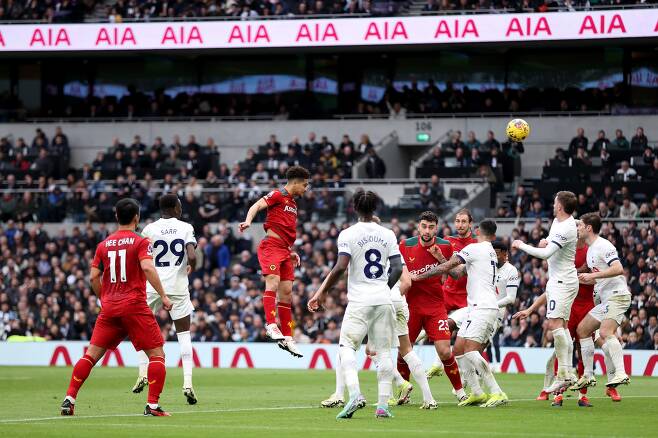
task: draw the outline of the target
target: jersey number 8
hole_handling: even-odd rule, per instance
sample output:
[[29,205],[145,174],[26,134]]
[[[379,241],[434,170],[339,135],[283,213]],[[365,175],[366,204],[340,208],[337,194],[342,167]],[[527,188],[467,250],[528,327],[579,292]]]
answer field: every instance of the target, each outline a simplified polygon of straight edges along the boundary
[[384,271],[381,261],[382,257],[381,252],[375,249],[368,249],[365,253],[366,264],[364,268],[364,274],[366,278],[374,279],[378,279],[383,275]]

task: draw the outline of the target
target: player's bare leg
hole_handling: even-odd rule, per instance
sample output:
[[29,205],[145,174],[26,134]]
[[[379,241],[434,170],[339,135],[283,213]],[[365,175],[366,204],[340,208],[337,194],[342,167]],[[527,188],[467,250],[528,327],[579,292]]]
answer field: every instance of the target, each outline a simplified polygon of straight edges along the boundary
[[149,364],[147,374],[149,387],[148,391],[147,404],[144,411],[144,416],[170,416],[170,414],[162,409],[159,404],[160,395],[164,387],[166,377],[165,356],[163,347],[158,347],[144,351],[149,358]]
[[61,406],[61,415],[66,416],[70,416],[74,415],[75,404],[78,392],[81,387],[89,376],[96,363],[102,358],[106,351],[105,348],[90,344],[83,357],[74,366],[67,394]]
[[196,404],[198,400],[194,391],[192,382],[193,364],[193,352],[190,331],[191,317],[188,315],[180,319],[174,321],[174,323],[180,348],[183,371],[183,395],[186,397],[188,404],[192,405]]
[[296,345],[296,344],[292,337],[294,325],[292,318],[292,311],[291,307],[292,299],[292,290],[293,282],[288,280],[284,280],[279,282],[278,293],[278,298],[277,309],[281,326],[280,331],[284,338],[284,339],[278,341],[278,346],[282,349],[289,352],[292,356],[301,358],[303,355]]
[[418,356],[414,351],[408,335],[398,336],[399,344],[399,352],[408,365],[412,375],[422,391],[423,401],[421,409],[437,409],[438,405],[432,395],[429,385],[428,380],[423,368],[422,362]]
[[269,338],[277,342],[283,340],[284,336],[277,324],[277,295],[280,283],[280,276],[272,274],[265,276],[266,289],[263,296],[263,304],[266,320],[266,333]]

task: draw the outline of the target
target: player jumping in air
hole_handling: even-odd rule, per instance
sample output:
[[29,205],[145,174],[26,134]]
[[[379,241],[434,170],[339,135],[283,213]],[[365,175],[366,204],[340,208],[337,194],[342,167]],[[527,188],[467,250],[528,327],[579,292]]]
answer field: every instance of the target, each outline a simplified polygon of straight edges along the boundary
[[[395,314],[391,298],[391,290],[400,278],[403,270],[396,238],[393,232],[376,223],[373,218],[378,201],[377,195],[372,192],[357,191],[353,198],[354,208],[359,217],[359,222],[340,233],[338,239],[338,258],[336,264],[325,281],[308,303],[309,310],[313,312],[318,310],[324,301],[328,292],[349,267],[348,282],[348,303],[342,323],[339,344],[342,371],[349,394],[349,400],[336,419],[351,418],[361,404],[361,398],[355,353],[360,347],[366,334],[373,352],[379,359],[377,372],[378,386],[378,402],[375,416],[381,418],[392,417],[388,405],[392,387],[393,369],[391,350],[394,342]],[[385,268],[390,262],[390,269]]]
[[149,359],[147,374],[149,387],[148,392],[148,402],[144,410],[144,416],[170,416],[158,405],[159,397],[164,386],[166,374],[165,359],[163,347],[164,341],[157,322],[146,301],[146,280],[151,284],[159,296],[165,310],[172,310],[172,305],[164,290],[153,263],[152,250],[149,240],[135,232],[140,219],[138,202],[130,198],[119,200],[115,207],[118,229],[98,245],[92,264],[90,276],[91,287],[100,300],[102,309],[94,327],[89,347],[84,355],[74,366],[66,397],[61,406],[61,414],[67,416],[74,415],[74,408],[78,391],[90,374],[94,366],[107,350],[114,350],[127,335],[137,351],[144,350]]
[[[459,328],[468,311],[467,306],[467,294],[466,287],[467,277],[464,275],[457,278],[448,275],[443,285],[443,293],[446,311],[448,314],[448,321],[450,325],[450,330],[453,331]],[[472,229],[472,216],[469,210],[463,209],[455,214],[454,227],[457,234],[454,236],[449,236],[445,238],[451,244],[453,252],[458,252],[468,245],[477,242]],[[432,377],[442,375],[444,371],[444,366],[438,354],[433,364],[426,374],[430,380]]]
[[570,318],[571,307],[577,295],[579,286],[578,276],[575,264],[577,233],[576,223],[572,216],[577,204],[577,198],[572,192],[562,191],[555,196],[553,212],[555,218],[549,231],[548,244],[542,248],[537,248],[517,240],[512,243],[512,247],[523,251],[532,256],[548,260],[548,280],[545,293],[540,296],[529,308],[516,313],[513,318],[526,318],[547,302],[546,318],[548,319],[548,329],[552,331],[555,345],[555,352],[558,363],[558,375],[554,382],[546,391],[550,393],[559,393],[573,384],[576,380],[571,372],[571,366],[573,354],[573,342],[568,329],[567,323]]
[[[292,337],[294,324],[291,309],[294,268],[300,265],[299,255],[291,249],[296,238],[297,220],[297,205],[294,198],[303,195],[308,187],[309,171],[302,167],[292,166],[286,172],[287,183],[283,188],[272,191],[254,204],[248,211],[245,221],[239,224],[240,233],[247,230],[259,211],[267,209],[267,216],[264,228],[267,234],[258,247],[258,257],[266,289],[263,296],[263,304],[266,320],[266,335],[278,343],[279,347],[296,357],[303,357]],[[276,322],[277,310],[279,315],[280,329]]]
[[[492,335],[496,325],[499,309],[496,291],[497,273],[497,255],[491,243],[494,239],[497,227],[493,221],[485,220],[479,224],[478,243],[471,244],[453,255],[449,260],[418,275],[412,275],[412,282],[439,275],[448,274],[463,263],[468,276],[467,291],[468,315],[458,331],[454,349],[459,368],[466,382],[472,391],[468,398],[460,401],[458,406],[480,405],[486,407],[494,407],[508,403],[508,399],[497,383],[487,362],[480,353]],[[489,392],[485,394],[480,385],[481,378]]]
[[[409,309],[408,335],[410,339],[415,340],[423,328],[429,339],[434,345],[438,356],[442,362],[458,399],[463,399],[467,397],[463,389],[458,366],[452,353],[450,344],[451,336],[441,282],[436,278],[413,281],[410,289],[406,296]],[[421,274],[438,265],[437,257],[443,260],[451,257],[452,251],[450,243],[436,236],[438,227],[438,218],[433,212],[427,211],[420,215],[418,223],[418,236],[406,240],[400,243],[399,248],[409,271],[412,276]],[[410,367],[400,352],[398,355],[397,366],[399,372],[405,380],[398,388],[396,396],[399,404],[407,403],[412,386],[408,381],[410,376]]]
[[[189,404],[197,404],[197,398],[192,385],[193,353],[190,332],[191,314],[194,308],[190,299],[188,274],[194,270],[196,265],[196,256],[195,252],[196,242],[193,226],[181,221],[182,209],[181,202],[175,194],[164,194],[159,200],[161,215],[160,219],[146,226],[142,234],[150,240],[154,250],[155,267],[173,307],[169,312],[175,327],[180,348],[184,379],[183,386],[183,393]],[[139,367],[139,375],[136,383],[132,390],[135,394],[141,392],[148,383],[147,374],[148,358],[142,350],[138,353]],[[151,285],[147,283],[147,303],[155,315],[162,307],[162,302],[159,295]]]
[[623,274],[623,268],[616,249],[612,243],[599,236],[601,225],[601,217],[596,213],[589,213],[582,216],[579,231],[587,241],[589,248],[587,254],[587,264],[592,272],[579,274],[580,280],[585,283],[594,284],[595,300],[597,304],[580,323],[577,329],[584,366],[584,374],[571,389],[576,390],[589,386],[594,386],[596,382],[593,372],[594,343],[592,339],[595,330],[599,329],[602,342],[602,349],[610,355],[616,371],[612,378],[608,380],[606,387],[615,388],[622,384],[627,384],[631,381],[624,371],[622,348],[616,336],[617,329],[622,322],[631,302],[631,295]]

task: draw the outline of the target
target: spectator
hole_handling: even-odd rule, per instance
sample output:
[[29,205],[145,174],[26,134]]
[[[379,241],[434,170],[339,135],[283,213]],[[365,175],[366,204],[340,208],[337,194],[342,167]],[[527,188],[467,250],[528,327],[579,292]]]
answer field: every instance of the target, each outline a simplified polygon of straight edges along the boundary
[[263,163],[259,163],[256,165],[256,169],[252,174],[250,179],[257,182],[267,182],[269,179],[269,175],[267,171],[265,170],[265,166]]
[[604,131],[600,130],[598,133],[597,139],[592,143],[592,147],[590,151],[591,155],[600,154],[602,150],[606,150],[609,149],[610,141],[607,139]]
[[386,173],[386,166],[384,162],[377,154],[373,147],[372,149],[368,149],[367,155],[367,159],[365,167],[367,176],[371,179],[375,179],[384,178]]
[[467,139],[465,143],[466,148],[470,151],[474,149],[478,150],[478,154],[479,153],[481,148],[482,148],[482,144],[480,142],[476,137],[474,132],[473,131],[469,131],[467,135]]
[[586,151],[588,146],[588,141],[587,137],[585,137],[583,128],[579,127],[577,130],[577,134],[571,141],[569,145],[569,155],[573,157],[576,155],[578,148],[582,148]]
[[401,104],[401,103],[397,101],[392,104],[387,100],[385,101],[389,112],[389,119],[394,120],[405,120],[407,116],[407,110]]
[[483,143],[481,152],[490,152],[494,149],[500,149],[501,147],[500,143],[495,139],[494,132],[490,130],[488,131],[487,132],[487,140]]
[[632,137],[630,147],[632,151],[639,152],[644,151],[648,146],[648,140],[646,136],[642,127],[637,127],[636,134]]
[[620,169],[617,170],[616,174],[618,178],[625,182],[637,179],[637,173],[630,165],[627,160],[622,161]]
[[637,205],[628,197],[624,197],[622,205],[619,209],[619,219],[634,219],[639,211]]
[[615,139],[610,143],[609,147],[610,151],[630,151],[630,145],[628,141],[623,134],[622,129],[617,129],[615,132]]

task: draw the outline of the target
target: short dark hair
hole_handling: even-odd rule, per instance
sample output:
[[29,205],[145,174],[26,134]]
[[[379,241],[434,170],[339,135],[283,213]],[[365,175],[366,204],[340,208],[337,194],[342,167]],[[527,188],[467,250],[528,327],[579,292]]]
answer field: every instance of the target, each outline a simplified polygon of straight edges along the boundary
[[310,172],[303,167],[299,166],[290,166],[286,172],[286,177],[288,181],[296,179],[306,179],[306,180],[310,178]]
[[473,218],[471,213],[469,209],[463,208],[464,209],[460,209],[455,215],[455,219],[458,216],[462,215],[466,215],[468,218],[470,224],[473,220]]
[[422,213],[421,213],[418,220],[419,222],[424,220],[425,221],[434,223],[438,224],[438,217],[434,212],[430,211],[426,211]]
[[577,204],[577,199],[576,195],[572,192],[568,191],[561,191],[556,194],[557,200],[562,206],[566,214],[572,214],[576,210]]
[[159,207],[162,212],[167,211],[173,211],[178,204],[179,200],[177,195],[172,193],[164,195],[160,197],[159,202]]
[[594,233],[599,234],[602,224],[601,218],[599,214],[594,212],[590,212],[592,213],[587,213],[581,216],[580,219],[586,226],[591,226]]
[[496,240],[491,243],[494,249],[494,250],[498,250],[502,251],[507,252],[509,251],[509,247],[504,242],[500,240]]
[[375,211],[379,202],[379,198],[377,194],[372,191],[365,191],[362,189],[358,189],[355,193],[353,197],[353,203],[355,211],[361,216],[371,216]]
[[120,225],[126,225],[130,224],[133,220],[135,216],[139,215],[140,209],[140,205],[136,199],[130,198],[125,198],[118,201],[115,206],[115,210],[117,219]]
[[482,220],[484,221],[480,222],[479,227],[480,232],[483,236],[487,236],[490,237],[495,236],[495,234],[497,230],[497,226],[495,222],[491,220]]

